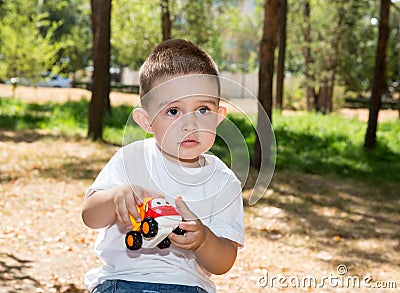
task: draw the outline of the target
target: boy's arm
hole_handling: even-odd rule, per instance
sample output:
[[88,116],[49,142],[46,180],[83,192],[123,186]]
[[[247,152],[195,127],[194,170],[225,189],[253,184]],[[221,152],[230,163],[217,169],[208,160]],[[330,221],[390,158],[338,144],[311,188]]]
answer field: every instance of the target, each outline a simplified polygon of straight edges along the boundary
[[105,227],[112,224],[116,220],[116,216],[114,212],[114,207],[111,193],[107,190],[101,190],[93,193],[90,197],[86,199],[83,205],[81,215],[82,215],[82,219],[86,226],[93,229],[97,229]]
[[135,218],[137,222],[141,221],[140,215],[136,207],[137,203],[139,205],[143,203],[143,197],[163,197],[162,195],[145,189],[140,186],[132,186],[128,184],[119,185],[109,189],[97,191],[85,200],[82,210],[82,218],[85,224],[89,227],[95,229],[106,227],[115,223],[116,220],[122,223],[129,229],[132,227],[129,214],[130,214]]
[[184,249],[193,250],[199,263],[212,274],[223,274],[229,271],[235,262],[237,254],[237,243],[225,238],[216,236],[209,228],[202,224],[190,210],[183,201],[181,197],[176,198],[176,205],[178,210],[186,221],[182,223],[178,226],[188,232],[184,235],[171,234],[170,239],[175,246]]
[[127,226],[131,225],[129,217],[129,212],[135,217],[139,216],[136,209],[136,204],[139,200],[135,201],[134,194],[129,185],[125,184],[126,185],[120,185],[109,189],[97,191],[87,198],[83,205],[82,212],[82,219],[87,226],[94,229],[102,228],[114,224],[117,219],[119,220]]

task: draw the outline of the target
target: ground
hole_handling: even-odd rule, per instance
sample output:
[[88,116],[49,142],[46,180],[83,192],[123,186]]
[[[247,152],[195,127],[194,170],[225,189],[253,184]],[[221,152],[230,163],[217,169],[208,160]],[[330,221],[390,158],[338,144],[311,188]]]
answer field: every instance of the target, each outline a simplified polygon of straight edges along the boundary
[[[245,190],[245,247],[240,249],[237,260],[231,271],[224,275],[213,277],[219,292],[292,292],[313,291],[318,292],[352,292],[356,290],[332,288],[326,279],[323,290],[306,285],[294,290],[291,284],[307,275],[313,275],[320,284],[324,276],[342,279],[330,279],[333,286],[337,280],[352,281],[367,277],[371,286],[393,286],[395,280],[398,291],[400,287],[400,229],[398,224],[400,220],[400,186],[388,190],[349,179],[342,179],[285,171],[276,171],[266,197],[253,206],[246,205],[251,190]],[[37,131],[12,131],[0,130],[0,211],[1,215],[0,234],[0,292],[86,292],[82,280],[84,273],[90,268],[101,264],[92,253],[96,233],[83,225],[80,215],[84,192],[105,163],[116,150],[116,146],[90,142],[82,138],[65,138],[53,133]],[[69,90],[67,95],[53,89],[45,89],[49,92],[34,92],[39,100],[53,92],[54,99],[77,98]],[[132,96],[120,94],[115,97],[113,103],[120,103],[133,100]],[[286,277],[287,289],[279,288],[277,281],[279,276]],[[376,289],[359,288],[356,292],[376,292]],[[26,97],[35,98],[30,89],[24,89],[31,94]],[[0,96],[5,96],[4,89],[0,88]],[[395,292],[393,288],[381,292]],[[87,91],[79,90],[81,94],[87,95]],[[390,202],[382,199],[393,198]]]

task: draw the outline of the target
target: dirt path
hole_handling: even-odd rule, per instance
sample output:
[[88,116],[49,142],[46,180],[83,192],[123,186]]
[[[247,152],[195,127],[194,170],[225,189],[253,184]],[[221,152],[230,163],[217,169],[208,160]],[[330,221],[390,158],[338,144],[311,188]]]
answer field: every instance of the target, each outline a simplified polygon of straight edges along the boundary
[[[91,97],[91,92],[87,90],[78,88],[39,88],[19,86],[16,91],[16,96],[29,103],[45,103],[49,101],[57,102],[61,103],[69,100],[74,101],[80,100],[81,98],[90,99]],[[110,97],[113,106],[117,106],[122,104],[135,105],[139,102],[138,95],[115,92],[111,92]],[[12,97],[12,91],[10,86],[2,84],[0,84],[0,97]]]
[[[307,175],[281,171],[275,174],[267,197],[254,206],[245,208],[246,226],[245,248],[240,250],[237,261],[233,269],[225,275],[213,277],[219,292],[277,292],[282,290],[275,281],[275,288],[260,288],[258,281],[268,273],[269,278],[281,274],[288,278],[292,276],[300,279],[307,274],[314,275],[320,283],[323,276],[339,276],[336,270],[339,265],[346,265],[349,271],[346,275],[361,278],[368,275],[375,281],[400,280],[400,246],[399,239],[400,205],[399,190],[393,190],[393,194],[382,195],[379,188],[344,180],[335,180],[314,175]],[[67,140],[56,137],[48,133],[0,131],[0,210],[1,214],[0,235],[0,292],[85,292],[81,278],[90,267],[101,265],[93,255],[92,249],[96,233],[85,227],[79,217],[84,192],[103,165],[116,150],[113,146],[93,143],[83,140]],[[325,284],[325,290],[312,288],[296,289],[289,287],[288,292],[316,291],[321,292],[340,292],[337,288],[332,288]],[[374,292],[369,289],[358,289],[357,292]],[[393,198],[385,202],[383,198]]]

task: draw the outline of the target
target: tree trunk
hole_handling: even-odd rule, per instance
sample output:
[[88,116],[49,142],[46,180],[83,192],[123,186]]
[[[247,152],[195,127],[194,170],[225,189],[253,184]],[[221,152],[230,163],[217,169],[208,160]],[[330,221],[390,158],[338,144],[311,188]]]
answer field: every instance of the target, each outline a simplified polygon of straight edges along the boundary
[[284,80],[285,61],[286,41],[286,34],[287,12],[287,0],[281,0],[282,4],[280,11],[279,28],[279,45],[278,62],[277,71],[276,94],[276,106],[279,110],[283,108]]
[[316,110],[321,113],[326,114],[327,112],[327,107],[329,90],[328,81],[327,79],[324,79],[320,81],[319,91],[318,95],[317,106]]
[[303,15],[304,19],[303,36],[305,44],[303,48],[303,52],[305,61],[305,73],[306,81],[305,79],[306,93],[306,102],[307,110],[309,111],[317,107],[317,97],[314,86],[315,80],[314,76],[311,72],[311,68],[313,60],[311,53],[311,40],[310,17],[310,5],[309,0],[302,0]]
[[169,0],[161,0],[161,13],[162,33],[162,40],[164,41],[168,39],[171,39],[171,27],[172,27],[171,23],[169,7]]
[[[265,133],[266,128],[269,128],[263,114],[265,109],[265,111],[270,121],[272,122],[273,81],[275,56],[275,51],[277,43],[277,38],[279,31],[279,13],[281,1],[279,0],[266,0],[264,7],[264,22],[263,33],[260,48],[260,58],[259,81],[259,107],[263,107],[258,112],[257,133]],[[268,137],[261,136],[257,135],[254,148],[254,154],[253,165],[258,171],[263,163],[262,160],[269,157],[269,150],[261,149],[261,145],[265,145],[262,140],[268,140]]]
[[327,100],[326,107],[327,113],[332,113],[333,109],[333,99],[335,80],[335,73],[331,73],[333,74],[331,75],[328,87]]
[[[397,79],[400,83],[400,11],[397,6],[394,5],[394,7],[397,7],[397,16],[398,28],[397,26],[398,36],[397,44],[398,48],[398,61],[397,66],[398,74]],[[399,110],[398,108],[399,115],[399,119],[400,117],[400,84],[398,84],[396,88],[396,92],[398,93],[398,102]]]
[[111,7],[111,0],[91,0],[92,12],[93,47],[93,55],[94,65],[92,91],[92,96],[89,109],[89,117],[88,138],[95,140],[102,139],[103,123],[103,119],[106,108],[109,103],[110,79],[109,71],[110,55],[110,29]]
[[371,148],[376,146],[376,133],[378,121],[378,116],[381,105],[381,98],[384,91],[385,81],[386,59],[388,42],[389,32],[389,24],[391,0],[381,0],[379,31],[378,44],[376,54],[375,64],[374,79],[370,103],[368,124],[365,138],[364,147],[367,148]]
[[333,53],[330,57],[330,74],[328,83],[328,87],[326,103],[326,113],[331,113],[333,110],[333,97],[337,71],[338,63],[338,56],[340,56],[340,49],[339,45],[341,41],[342,34],[341,31],[343,28],[343,24],[344,20],[345,10],[343,6],[343,2],[338,2],[339,7],[338,10],[338,22],[335,39],[333,43]]

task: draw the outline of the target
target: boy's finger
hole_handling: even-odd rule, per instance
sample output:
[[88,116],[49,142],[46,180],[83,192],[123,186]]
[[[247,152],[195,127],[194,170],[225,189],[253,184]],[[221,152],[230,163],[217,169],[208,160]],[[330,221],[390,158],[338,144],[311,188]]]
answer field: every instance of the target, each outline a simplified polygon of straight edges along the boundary
[[148,197],[154,197],[165,198],[165,196],[161,194],[151,190],[148,190],[138,186],[134,186],[133,188],[133,192],[136,199],[137,204],[139,205],[143,203],[143,199],[147,198]]
[[118,216],[123,224],[128,227],[132,225],[126,205],[125,201],[118,206],[118,208],[117,212]]
[[132,189],[132,194],[135,201],[135,206],[136,204],[141,205],[143,203],[143,199],[144,197],[142,191],[139,189]]
[[175,200],[176,207],[184,220],[195,220],[197,219],[196,215],[192,213],[183,200],[181,196],[177,196],[177,197]]
[[130,215],[135,218],[136,221],[139,222],[141,221],[140,215],[137,209],[135,198],[132,196],[127,196],[126,199],[126,203],[127,209]]
[[191,243],[191,241],[188,237],[181,235],[177,235],[172,233],[172,234],[169,235],[169,239],[176,245],[176,244],[183,245]]
[[186,222],[182,222],[179,224],[179,228],[188,232],[193,232],[198,230],[198,222],[196,221],[184,221]]

